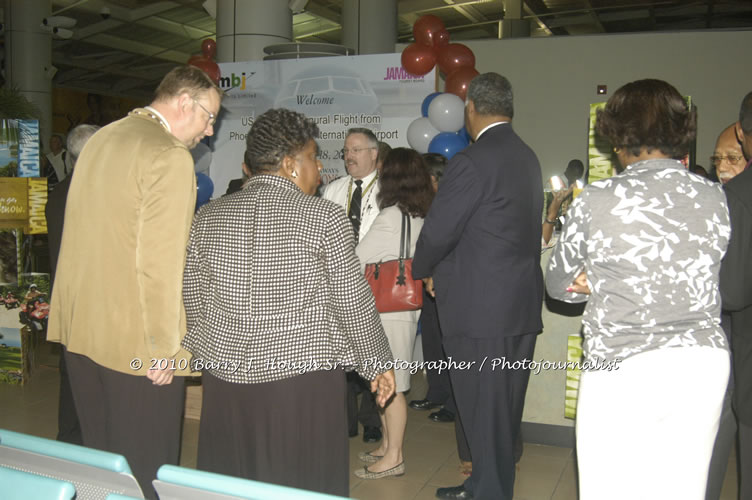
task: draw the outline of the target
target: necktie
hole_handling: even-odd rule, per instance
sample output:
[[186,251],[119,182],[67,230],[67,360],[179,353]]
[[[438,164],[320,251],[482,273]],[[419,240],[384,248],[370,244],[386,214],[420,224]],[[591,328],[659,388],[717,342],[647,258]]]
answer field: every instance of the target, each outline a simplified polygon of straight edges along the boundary
[[352,193],[349,211],[349,217],[353,226],[356,242],[359,238],[359,232],[361,221],[362,181],[363,180],[355,180],[356,188]]

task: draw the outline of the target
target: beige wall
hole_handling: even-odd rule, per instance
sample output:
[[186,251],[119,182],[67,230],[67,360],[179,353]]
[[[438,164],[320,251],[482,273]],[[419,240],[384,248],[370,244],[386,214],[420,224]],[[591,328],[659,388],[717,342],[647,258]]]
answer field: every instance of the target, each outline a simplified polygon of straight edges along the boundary
[[[586,161],[589,107],[591,103],[604,101],[621,85],[641,78],[660,78],[672,83],[682,94],[691,96],[698,110],[697,162],[707,168],[718,133],[736,119],[743,96],[752,89],[752,31],[734,31],[607,35],[475,41],[463,41],[476,55],[476,69],[481,72],[495,71],[508,77],[514,87],[516,112],[514,126],[519,135],[536,151],[541,163],[544,179],[563,172],[568,161],[574,157]],[[523,417],[523,422],[571,427],[574,421],[564,418],[565,371],[550,371],[531,376]],[[543,306],[544,331],[538,339],[534,360],[566,361],[567,335],[579,333],[582,317],[567,317],[552,313]],[[598,84],[607,84],[609,94],[601,97],[595,93]],[[542,264],[545,271],[550,251],[543,255]],[[395,50],[400,51],[405,47],[400,44]]]
[[[531,372],[523,415],[523,422],[574,427],[574,420],[564,418],[565,402],[566,370],[541,371],[537,374]],[[546,361],[563,363],[567,361],[567,341],[569,335],[578,335],[581,329],[582,316],[564,316],[550,312],[544,303],[542,314],[544,330],[538,337],[533,358],[535,362]],[[545,272],[552,252],[551,248],[541,255],[541,264]]]
[[733,31],[606,35],[475,41],[462,42],[472,49],[476,57],[476,69],[481,72],[496,71],[508,77],[514,88],[516,113],[514,124],[516,130],[538,154],[545,178],[563,171],[571,158],[586,159],[587,145],[588,107],[590,103],[607,100],[595,93],[597,84],[606,84],[610,95],[620,86],[636,79],[649,78],[663,79],[676,86],[682,94],[691,96],[698,107],[697,163],[707,167],[718,133],[736,119],[742,97],[752,89],[752,31]]
[[[496,71],[508,77],[512,83],[515,94],[514,128],[539,156],[544,178],[563,171],[569,159],[576,158],[586,161],[589,103],[607,100],[596,94],[597,84],[606,84],[610,95],[620,86],[635,79],[658,78],[671,82],[682,94],[691,96],[698,108],[697,163],[707,167],[718,133],[736,119],[742,97],[752,89],[752,58],[742,49],[752,50],[752,31],[644,34],[544,38],[465,42],[475,53],[478,72]],[[523,417],[525,422],[572,427],[573,421],[564,418],[565,371],[551,371],[531,376]],[[567,317],[552,313],[543,307],[544,332],[538,338],[535,359],[566,360],[567,336],[580,332],[581,317]],[[544,254],[541,265],[547,266],[548,255]]]

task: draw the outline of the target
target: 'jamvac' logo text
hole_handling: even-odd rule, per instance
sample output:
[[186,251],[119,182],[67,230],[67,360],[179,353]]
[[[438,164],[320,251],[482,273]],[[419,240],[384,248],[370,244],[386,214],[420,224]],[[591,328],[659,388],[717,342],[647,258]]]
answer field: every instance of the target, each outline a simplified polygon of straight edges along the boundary
[[423,76],[418,76],[408,73],[404,68],[400,66],[401,67],[386,67],[386,75],[383,80],[387,81],[390,80],[423,80]]

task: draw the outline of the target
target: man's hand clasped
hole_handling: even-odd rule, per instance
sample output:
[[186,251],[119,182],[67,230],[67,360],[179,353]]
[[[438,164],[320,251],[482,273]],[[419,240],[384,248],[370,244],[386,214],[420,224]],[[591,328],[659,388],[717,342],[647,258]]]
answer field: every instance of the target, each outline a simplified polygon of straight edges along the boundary
[[153,385],[168,385],[172,382],[175,370],[174,367],[169,367],[162,369],[154,368],[147,370],[146,375],[148,379],[152,381]]

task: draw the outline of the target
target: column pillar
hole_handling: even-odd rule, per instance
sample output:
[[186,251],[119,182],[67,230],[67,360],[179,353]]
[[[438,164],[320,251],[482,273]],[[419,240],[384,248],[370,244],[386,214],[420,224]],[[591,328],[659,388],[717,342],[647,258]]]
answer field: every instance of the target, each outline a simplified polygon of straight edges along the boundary
[[52,114],[52,92],[51,34],[41,29],[42,19],[51,15],[50,0],[26,0],[22,2],[11,0],[5,0],[3,4],[5,28],[5,68],[6,86],[18,88],[20,92],[40,109],[40,133],[44,150],[51,134]]
[[342,45],[354,49],[357,54],[363,55],[367,54],[394,53],[397,39],[397,0],[344,0],[342,12]]
[[287,1],[277,0],[218,0],[216,22],[217,62],[238,62],[256,60],[262,60],[264,56],[263,48],[268,45],[292,42],[292,14]]
[[530,36],[530,21],[522,18],[522,0],[503,0],[505,11],[504,18],[500,24],[500,30],[499,38],[505,39],[508,38],[521,38]]

